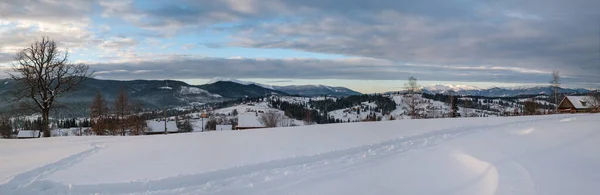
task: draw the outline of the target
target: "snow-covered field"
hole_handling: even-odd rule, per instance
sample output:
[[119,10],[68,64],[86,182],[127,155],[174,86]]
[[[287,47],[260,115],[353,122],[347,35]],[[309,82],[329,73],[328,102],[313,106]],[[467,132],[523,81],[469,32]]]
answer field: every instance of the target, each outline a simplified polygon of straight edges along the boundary
[[25,140],[0,140],[0,194],[269,194],[459,194],[463,195],[512,194],[528,195],[533,194],[600,194],[600,151],[600,114],[591,115],[547,115],[543,116],[409,120],[321,125],[254,130],[123,137],[65,137]]

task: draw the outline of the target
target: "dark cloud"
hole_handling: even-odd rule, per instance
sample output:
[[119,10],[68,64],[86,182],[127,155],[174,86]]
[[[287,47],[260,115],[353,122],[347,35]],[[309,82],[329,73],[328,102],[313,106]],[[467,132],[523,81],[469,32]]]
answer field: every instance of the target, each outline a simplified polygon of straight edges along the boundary
[[294,81],[292,80],[276,80],[274,81],[270,81],[266,83],[291,83]]
[[[46,24],[59,24],[63,21],[76,21],[81,18],[83,23],[89,23],[86,16],[93,11],[94,3],[100,6],[103,17],[120,18],[133,25],[146,29],[144,36],[156,38],[206,31],[227,34],[228,42],[210,42],[181,46],[183,49],[198,45],[206,48],[225,49],[230,46],[242,47],[288,49],[318,53],[337,54],[372,60],[268,60],[246,59],[239,60],[184,57],[117,64],[98,63],[93,65],[103,76],[124,79],[131,76],[148,78],[165,77],[176,79],[222,76],[242,78],[319,78],[342,79],[391,79],[403,80],[412,74],[422,80],[547,83],[549,72],[556,69],[561,71],[566,81],[578,83],[600,83],[600,0],[514,0],[492,1],[460,0],[381,0],[375,1],[353,0],[204,0],[152,1],[153,6],[139,7],[132,1],[110,0],[64,2],[35,0],[20,1],[10,0],[0,2],[0,19],[31,21],[40,21]],[[67,33],[57,30],[62,26],[50,27],[50,31],[31,31],[31,25],[0,31],[0,61],[6,59],[8,48],[29,41],[41,32],[47,33],[65,43],[67,47],[86,45],[96,45],[107,50],[121,50],[138,45],[137,39],[104,38],[97,40],[79,24]],[[137,55],[131,50],[131,56]]]
[[[132,11],[141,13],[156,26],[176,26],[181,30],[188,28],[208,28],[208,24],[233,23],[237,25],[214,27],[214,30],[234,33],[229,45],[256,48],[279,48],[321,53],[339,54],[384,59],[400,63],[423,64],[433,64],[449,66],[491,66],[519,68],[541,72],[549,72],[557,68],[569,77],[596,82],[600,72],[599,48],[600,18],[600,0],[530,0],[486,1],[464,0],[435,1],[389,0],[372,1],[354,0],[239,0],[235,1],[183,1],[154,9]],[[511,81],[516,78],[530,75],[506,74],[493,74],[502,81]],[[451,72],[437,72],[458,79],[464,79]],[[534,77],[516,79],[523,81],[532,81]],[[541,76],[536,82],[546,82],[547,78]],[[429,70],[424,67],[413,70],[423,72]],[[248,73],[240,76],[259,76]],[[321,70],[328,69],[330,65],[325,65]],[[351,74],[337,71],[338,74]],[[488,81],[486,77],[479,81]],[[304,77],[299,74],[295,77]]]
[[[329,79],[404,80],[412,75],[422,80],[451,81],[463,81],[467,82],[478,81],[512,83],[534,83],[549,80],[549,74],[525,69],[502,67],[466,67],[444,66],[423,66],[399,65],[385,61],[369,59],[323,60],[305,59],[269,59],[265,60],[249,59],[234,59],[177,57],[177,59],[158,61],[145,61],[133,63],[91,64],[92,68],[97,71],[97,76],[114,79],[131,79],[134,73],[135,78],[148,79],[189,79],[221,77],[242,78],[258,78],[281,79],[287,78],[304,79]],[[589,79],[574,77],[564,78],[565,82],[574,83],[585,83],[590,81]],[[596,78],[594,82],[600,83]]]

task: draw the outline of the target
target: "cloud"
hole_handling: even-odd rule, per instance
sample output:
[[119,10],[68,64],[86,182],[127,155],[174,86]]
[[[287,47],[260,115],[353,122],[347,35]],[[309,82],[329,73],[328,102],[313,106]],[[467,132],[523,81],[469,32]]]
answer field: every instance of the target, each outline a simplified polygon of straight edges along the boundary
[[[236,59],[210,58],[199,58],[178,56],[161,60],[115,63],[89,64],[102,78],[121,79],[131,79],[131,74],[136,74],[136,79],[191,79],[221,77],[241,78],[298,79],[320,79],[385,80],[406,80],[409,76],[414,76],[421,80],[453,81],[458,82],[462,81],[467,82],[479,81],[511,83],[535,83],[541,80],[548,80],[548,73],[504,67],[494,67],[488,66],[476,68],[455,68],[458,66],[417,66],[402,64],[391,64],[384,60],[362,59],[344,59],[328,60],[306,59],[252,59],[248,58]],[[563,78],[570,83],[586,83],[589,79],[574,77]]]
[[[128,73],[135,73],[135,77],[166,77],[176,79],[222,76],[245,78],[287,78],[392,79],[403,80],[411,74],[425,80],[547,83],[548,73],[555,69],[560,70],[567,80],[579,83],[600,83],[600,61],[598,57],[600,0],[517,0],[495,1],[457,0],[442,1],[384,0],[374,1],[352,0],[234,0],[213,1],[201,0],[152,1],[136,2],[129,0],[52,1],[48,0],[23,1],[7,0],[0,3],[0,63],[33,39],[45,34],[55,38],[67,48],[96,57],[84,60],[99,70],[103,77],[126,78]],[[336,54],[347,58],[335,60],[304,59],[301,55],[296,59],[262,59],[245,56],[237,58],[199,58],[202,54],[192,52],[225,53],[232,48],[259,48],[292,50],[323,54]],[[92,20],[91,14],[98,14],[105,20],[128,26],[127,30]],[[199,32],[219,35],[219,40],[211,37],[191,38],[201,36]],[[110,32],[120,32],[118,37]]]
[[291,83],[295,81],[292,80],[276,80],[272,81],[268,81],[267,83]]
[[[567,2],[559,0],[493,1],[432,1],[389,0],[373,1],[351,0],[263,0],[238,0],[234,1],[181,1],[176,4],[161,4],[152,9],[138,9],[131,3],[121,3],[117,6],[107,6],[110,14],[121,16],[136,25],[170,35],[197,29],[211,29],[233,33],[226,45],[240,47],[288,49],[319,53],[338,54],[368,58],[383,59],[401,63],[424,64],[440,64],[450,66],[467,66],[476,68],[482,65],[510,70],[517,73],[547,73],[557,68],[567,75],[579,75],[588,79],[600,73],[600,67],[596,58],[598,45],[598,24],[600,1],[592,0],[576,0]],[[223,23],[236,24],[215,27],[210,25]]]

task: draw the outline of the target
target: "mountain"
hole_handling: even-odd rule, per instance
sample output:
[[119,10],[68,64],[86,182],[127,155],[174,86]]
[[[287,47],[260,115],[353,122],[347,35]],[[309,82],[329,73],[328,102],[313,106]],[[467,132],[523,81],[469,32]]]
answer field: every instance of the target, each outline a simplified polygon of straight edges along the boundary
[[[127,92],[130,99],[151,108],[159,108],[163,106],[174,106],[189,105],[193,103],[204,103],[215,102],[245,97],[255,97],[273,94],[287,95],[280,91],[265,88],[253,84],[247,85],[232,82],[220,81],[208,84],[200,85],[191,85],[184,82],[171,80],[135,80],[129,81],[103,80],[90,78],[80,85],[76,91],[64,95],[58,99],[61,104],[68,107],[82,107],[81,109],[87,108],[97,92],[102,93],[111,106],[121,87],[124,87]],[[10,91],[16,88],[13,82],[5,79],[0,81],[0,100],[7,100],[12,97]],[[9,106],[6,101],[0,101],[0,107],[4,107]]]
[[316,96],[327,95],[331,96],[340,97],[355,95],[361,95],[361,93],[352,90],[344,87],[333,87],[321,85],[291,85],[289,86],[272,86],[277,90],[282,91],[289,94],[304,96]]
[[198,85],[197,87],[205,90],[211,93],[218,94],[226,98],[231,98],[252,97],[257,97],[267,95],[287,95],[287,93],[272,89],[267,88],[254,84],[241,84],[236,82],[226,81],[218,81],[203,85]]
[[[515,88],[505,88],[495,87],[487,89],[483,89],[475,88],[468,86],[463,86],[457,85],[453,86],[435,85],[435,86],[423,88],[423,92],[433,94],[437,93],[446,94],[452,92],[458,95],[473,96],[496,97],[512,97],[522,95],[549,95],[553,93],[553,88],[550,86],[521,87]],[[580,88],[575,89],[565,88],[560,88],[559,93],[564,94],[584,94],[589,92],[589,90]]]
[[267,85],[249,81],[244,81],[236,79],[220,77],[215,77],[205,84],[211,84],[219,82],[231,82],[240,84],[245,85],[255,85],[268,89],[275,90],[272,85]]
[[[312,85],[300,86],[273,86],[252,82],[218,77],[205,84],[201,85],[191,85],[182,81],[168,80],[137,80],[127,81],[105,80],[90,78],[80,85],[76,91],[64,95],[58,99],[59,103],[68,108],[87,109],[97,92],[102,93],[111,106],[121,87],[125,88],[131,100],[142,104],[149,108],[159,108],[165,106],[177,106],[188,105],[196,103],[205,103],[216,102],[247,97],[261,97],[267,95],[292,95],[314,96],[318,95],[343,96],[354,95],[359,93],[343,87],[316,86]],[[9,92],[17,87],[11,80],[5,79],[0,81],[0,100],[9,100],[12,96]],[[0,101],[0,109],[10,106],[6,101]]]
[[448,91],[454,91],[473,90],[479,90],[480,88],[474,86],[462,85],[451,85],[453,84],[446,85],[438,84],[428,87],[424,87],[424,89],[431,91],[437,92],[438,93],[442,93]]
[[219,77],[212,78],[207,84],[211,84],[219,82],[231,82],[240,84],[245,85],[256,85],[268,89],[280,91],[291,95],[310,96],[324,96],[322,95],[330,96],[341,97],[353,95],[360,95],[361,93],[352,90],[344,87],[336,87],[321,85],[299,85],[279,86],[267,85],[249,81],[244,81],[236,79]]

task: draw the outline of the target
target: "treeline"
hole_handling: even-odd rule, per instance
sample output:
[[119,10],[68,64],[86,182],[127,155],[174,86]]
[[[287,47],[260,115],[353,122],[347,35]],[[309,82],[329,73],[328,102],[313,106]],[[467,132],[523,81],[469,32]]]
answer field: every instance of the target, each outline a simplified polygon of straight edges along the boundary
[[[556,109],[554,105],[546,102],[551,99],[546,97],[544,98],[538,98],[534,96],[527,96],[530,98],[526,101],[518,101],[526,97],[494,97],[472,96],[464,96],[464,99],[457,98],[455,103],[462,107],[467,108],[490,111],[495,112],[502,114],[503,111],[496,109],[491,107],[490,104],[495,104],[506,107],[517,107],[522,108],[519,110],[524,110],[526,106],[531,110],[532,108],[539,109],[552,110]],[[430,94],[424,93],[423,96],[425,98],[447,103],[450,104],[452,97],[456,98],[458,96],[454,96],[443,94]],[[534,100],[547,101],[543,103]]]
[[293,103],[282,101],[278,98],[272,98],[268,103],[274,108],[284,111],[285,115],[291,118],[298,120],[303,120],[307,124],[312,124],[316,123],[318,124],[339,123],[343,122],[341,120],[337,120],[332,117],[328,116],[327,112],[319,112],[319,110],[314,109],[310,109],[309,106],[303,103]]
[[330,99],[315,101],[310,101],[309,104],[312,108],[316,109],[322,112],[328,112],[336,110],[348,108],[362,105],[363,102],[374,103],[377,105],[377,108],[371,108],[368,110],[373,110],[375,109],[380,111],[383,113],[389,113],[396,109],[396,104],[391,98],[380,95],[352,95],[354,96],[349,96],[341,98],[335,99]]
[[114,105],[111,109],[101,93],[97,93],[90,108],[90,124],[92,133],[96,135],[143,135],[148,129],[146,121],[147,118],[140,114],[143,110],[142,104],[134,103],[129,101],[127,93],[122,86],[114,103]]

